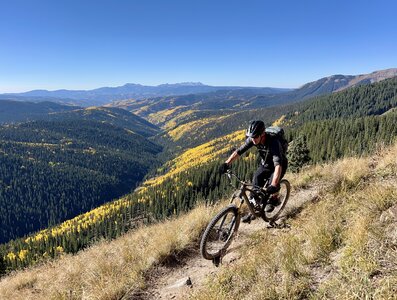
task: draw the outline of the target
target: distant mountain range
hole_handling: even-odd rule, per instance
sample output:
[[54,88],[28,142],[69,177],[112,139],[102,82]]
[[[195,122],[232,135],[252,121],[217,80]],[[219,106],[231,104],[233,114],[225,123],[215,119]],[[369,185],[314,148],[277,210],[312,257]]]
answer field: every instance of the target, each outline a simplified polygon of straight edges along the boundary
[[397,76],[397,68],[393,68],[374,72],[369,74],[353,75],[333,75],[308,83],[297,89],[286,89],[267,87],[214,86],[205,85],[199,82],[191,82],[172,84],[164,84],[156,86],[148,86],[130,83],[117,87],[106,87],[90,90],[58,90],[54,91],[42,90],[35,90],[23,93],[16,93],[0,94],[0,100],[6,100],[39,102],[48,101],[85,107],[90,106],[98,106],[113,103],[117,106],[121,106],[134,111],[138,110],[143,107],[149,105],[146,111],[150,113],[163,109],[168,109],[173,106],[180,105],[191,105],[199,103],[197,109],[250,108],[283,104],[298,101],[312,97],[332,93],[354,86],[376,82],[389,78]]
[[318,96],[334,93],[350,87],[377,82],[389,78],[397,76],[397,68],[380,71],[377,71],[370,74],[353,76],[349,75],[335,75],[323,78],[313,82],[308,83],[297,89],[292,90],[288,90],[282,93],[272,94],[258,94],[255,89],[242,88],[229,90],[220,90],[206,93],[186,95],[151,98],[137,100],[135,99],[116,101],[110,105],[129,110],[145,118],[156,119],[162,111],[178,108],[174,113],[167,112],[167,118],[173,118],[175,114],[179,114],[183,111],[194,110],[212,110],[229,109],[236,110],[261,108],[291,103]]
[[[31,101],[53,101],[58,98],[60,103],[85,106],[98,105],[102,105],[116,100],[133,99],[141,99],[157,97],[204,93],[213,92],[221,90],[238,90],[244,88],[236,86],[213,86],[205,85],[201,83],[187,82],[188,83],[164,84],[156,86],[148,86],[137,84],[128,83],[122,86],[116,87],[106,87],[90,90],[57,90],[53,91],[43,90],[37,90],[21,93],[14,93],[0,94],[0,99],[15,100],[19,101],[25,99]],[[273,88],[267,88],[249,87],[244,89],[250,90],[256,94],[276,94],[285,92],[291,89]]]

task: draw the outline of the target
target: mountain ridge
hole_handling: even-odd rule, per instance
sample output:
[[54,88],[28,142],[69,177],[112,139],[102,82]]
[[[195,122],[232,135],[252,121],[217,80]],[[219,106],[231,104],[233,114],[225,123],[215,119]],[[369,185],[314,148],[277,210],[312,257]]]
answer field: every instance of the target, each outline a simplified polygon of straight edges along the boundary
[[[42,101],[53,101],[64,104],[70,104],[82,106],[98,106],[117,101],[129,100],[136,101],[151,99],[169,97],[191,96],[192,95],[198,96],[207,94],[207,98],[231,97],[237,101],[235,105],[249,105],[253,106],[258,105],[273,105],[284,104],[288,102],[301,100],[323,94],[336,92],[360,84],[366,84],[375,82],[397,76],[397,68],[390,68],[388,69],[375,71],[369,74],[351,75],[333,75],[326,77],[307,83],[296,89],[265,87],[223,86],[213,86],[204,84],[200,82],[184,82],[171,84],[167,83],[154,86],[143,85],[134,83],[127,83],[121,86],[111,87],[104,87],[88,90],[72,90],[62,89],[51,91],[41,89],[20,93],[12,93],[0,94],[0,99],[23,101],[27,100],[35,102]],[[248,104],[247,99],[251,100]]]
[[173,96],[169,96],[141,99],[131,99],[115,101],[108,106],[120,107],[131,111],[144,118],[153,119],[159,113],[163,113],[179,107],[178,111],[168,115],[167,118],[171,118],[175,117],[175,113],[192,110],[218,110],[229,109],[241,111],[243,109],[254,109],[287,104],[302,101],[306,99],[333,93],[359,85],[376,82],[397,76],[397,68],[378,71],[373,72],[369,74],[353,76],[354,75],[334,75],[322,78],[312,82],[307,83],[299,88],[275,94],[267,93],[260,94],[255,88],[248,89],[244,88],[229,90],[225,89],[205,93]]
[[[248,87],[232,86],[228,87],[224,86],[214,86],[206,85],[200,82],[183,82],[172,84],[167,83],[154,86],[150,86],[132,83],[127,83],[121,86],[111,87],[102,87],[90,90],[72,90],[62,89],[51,91],[39,89],[21,93],[12,93],[0,94],[0,99],[14,99],[34,97],[50,98],[61,98],[65,101],[72,100],[86,100],[88,105],[103,104],[113,101],[131,98],[138,99],[153,97],[192,94],[197,94],[215,91],[227,89],[232,90],[244,88],[247,89],[253,89],[260,93],[276,93],[283,92],[290,89],[265,87]],[[77,104],[82,104],[78,102]]]

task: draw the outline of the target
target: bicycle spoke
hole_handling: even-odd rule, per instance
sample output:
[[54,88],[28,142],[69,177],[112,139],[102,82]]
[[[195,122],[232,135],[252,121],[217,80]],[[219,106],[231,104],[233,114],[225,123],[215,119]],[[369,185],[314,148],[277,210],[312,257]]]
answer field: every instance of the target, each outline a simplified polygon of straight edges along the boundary
[[236,218],[234,212],[229,212],[219,220],[219,222],[214,225],[211,231],[208,236],[206,246],[207,253],[213,256],[223,249],[233,233],[236,222]]

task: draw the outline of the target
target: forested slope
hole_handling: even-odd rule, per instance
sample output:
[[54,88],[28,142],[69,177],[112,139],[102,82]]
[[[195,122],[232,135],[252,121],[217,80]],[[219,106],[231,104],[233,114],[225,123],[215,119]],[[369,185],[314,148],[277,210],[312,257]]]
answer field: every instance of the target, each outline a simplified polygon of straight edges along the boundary
[[162,147],[127,129],[100,122],[80,120],[78,121],[39,121],[17,125],[4,126],[0,128],[0,213],[2,217],[0,221],[0,242],[6,242],[10,239],[19,237],[31,232],[54,225],[131,191],[143,178],[156,161],[155,157]]
[[289,125],[299,125],[309,121],[344,118],[354,118],[372,115],[381,115],[392,108],[397,106],[397,76],[377,83],[355,87],[330,95],[314,98],[294,105],[293,110],[287,114],[286,119],[290,120]]
[[[230,135],[220,138],[186,151],[175,159],[165,164],[158,172],[158,176],[148,180],[135,192],[117,201],[111,202],[76,217],[57,226],[49,228],[24,238],[15,240],[0,246],[0,256],[5,258],[5,268],[9,270],[29,265],[50,257],[56,257],[63,252],[74,253],[102,238],[112,239],[123,234],[128,230],[142,223],[153,222],[192,209],[198,202],[215,202],[231,188],[218,171],[220,163],[228,154],[234,146],[239,145],[244,136],[244,132],[240,131]],[[236,166],[240,174],[250,176],[256,159],[252,156],[239,162]]]
[[69,111],[74,110],[80,107],[73,106],[63,105],[52,102],[46,101],[38,103],[21,101],[5,100],[0,99],[0,124],[9,123],[24,122],[44,118],[42,117],[52,113]]
[[327,96],[312,99],[291,107],[282,124],[287,128],[289,139],[292,140],[298,136],[305,136],[313,161],[317,162],[340,158],[347,155],[359,155],[371,153],[378,147],[392,143],[397,137],[397,115],[395,109],[397,105],[397,77],[377,83],[353,88]]

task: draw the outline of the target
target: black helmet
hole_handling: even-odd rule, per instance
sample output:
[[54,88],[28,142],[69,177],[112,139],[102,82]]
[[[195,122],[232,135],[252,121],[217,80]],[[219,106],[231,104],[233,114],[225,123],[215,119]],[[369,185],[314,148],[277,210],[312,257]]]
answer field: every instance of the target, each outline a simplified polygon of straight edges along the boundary
[[253,121],[250,125],[246,132],[246,136],[250,138],[255,138],[262,134],[263,133],[265,129],[265,125],[264,122],[259,120],[260,121]]

